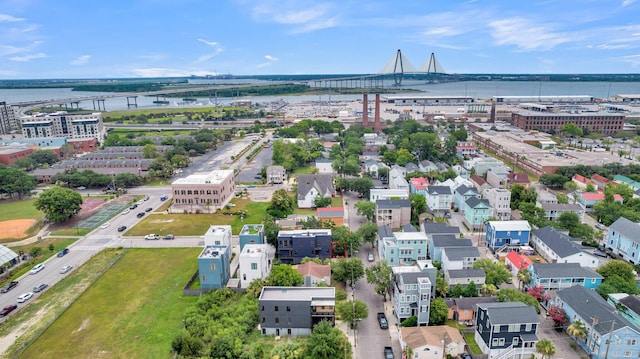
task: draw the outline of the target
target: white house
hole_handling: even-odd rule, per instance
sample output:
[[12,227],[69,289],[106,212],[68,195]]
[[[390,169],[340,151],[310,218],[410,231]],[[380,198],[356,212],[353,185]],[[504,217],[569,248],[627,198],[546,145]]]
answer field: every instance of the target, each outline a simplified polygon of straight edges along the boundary
[[579,241],[579,240],[563,234],[550,227],[548,226],[532,231],[531,244],[542,257],[549,263],[578,263],[582,267],[586,267],[594,269],[598,268],[600,264],[599,258],[592,254],[585,252],[577,245],[571,241]]
[[313,208],[315,199],[320,196],[331,197],[335,194],[335,189],[333,185],[333,176],[328,174],[317,174],[313,175],[299,175],[298,179],[297,198],[298,208]]
[[370,190],[370,202],[374,202],[378,200],[403,199],[409,199],[409,190],[404,188],[394,189],[386,189],[376,188]]
[[426,196],[426,204],[429,210],[435,213],[440,212],[446,212],[450,210],[453,202],[453,194],[451,188],[446,186],[428,186]]
[[509,190],[501,188],[487,188],[482,193],[483,197],[488,200],[490,204],[493,208],[493,215],[502,221],[509,221],[511,217],[511,209],[510,205],[511,197],[511,193]]
[[241,288],[247,288],[252,281],[256,279],[264,279],[270,272],[274,257],[275,257],[275,250],[270,244],[246,244],[239,256],[239,262],[240,282]]
[[232,242],[231,243],[232,235],[232,227],[229,225],[211,225],[210,227],[204,235],[205,246],[226,246],[230,247]]
[[468,247],[448,247],[442,249],[442,267],[443,271],[467,269],[472,269],[474,262],[481,258],[478,248],[474,246]]

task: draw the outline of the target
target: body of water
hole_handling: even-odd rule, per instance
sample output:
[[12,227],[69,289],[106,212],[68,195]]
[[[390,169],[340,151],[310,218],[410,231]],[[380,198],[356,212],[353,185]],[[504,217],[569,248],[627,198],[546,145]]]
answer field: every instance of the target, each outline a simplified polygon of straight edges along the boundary
[[[437,83],[428,83],[424,81],[404,80],[402,87],[420,90],[423,94],[435,96],[467,96],[479,99],[486,99],[496,96],[553,96],[586,95],[598,98],[608,98],[621,94],[640,94],[640,82],[561,82],[539,81],[480,81]],[[181,98],[162,98],[139,96],[137,100],[138,108],[213,106],[217,100],[218,105],[225,105],[238,100],[248,100],[265,103],[283,99],[288,102],[293,103],[316,101],[350,101],[361,99],[363,95],[340,95],[327,88],[325,93],[320,95],[310,95],[292,96],[288,95],[272,96],[261,96],[222,98],[198,98],[198,103],[188,104],[183,103]],[[111,95],[112,93],[73,91],[69,88],[46,88],[42,89],[0,89],[0,102],[4,101],[10,103],[30,101],[72,98],[101,95]],[[104,105],[107,111],[128,109],[127,98],[105,98]],[[91,101],[80,102],[80,107],[89,110],[98,109],[98,104]],[[157,100],[169,100],[169,105],[158,105],[153,102]],[[256,81],[252,82],[245,80],[244,84],[258,83],[263,84],[268,82],[262,81]],[[217,80],[216,83],[225,84],[235,80]],[[393,84],[390,80],[385,86]]]

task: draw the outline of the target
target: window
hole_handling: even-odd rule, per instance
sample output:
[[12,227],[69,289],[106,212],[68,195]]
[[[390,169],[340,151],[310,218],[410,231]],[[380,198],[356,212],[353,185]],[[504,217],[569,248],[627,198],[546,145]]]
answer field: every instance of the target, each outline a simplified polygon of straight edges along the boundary
[[532,330],[532,325],[533,324],[529,323],[525,325],[525,331],[529,332],[530,331]]
[[261,311],[264,311],[265,307],[263,306],[265,305],[261,306]]
[[292,311],[291,310],[290,306],[286,306],[286,311],[288,312]]
[[251,270],[257,270],[257,263],[251,263]]
[[519,332],[520,330],[520,324],[509,324],[508,332]]
[[279,307],[277,306],[275,306],[274,309],[275,312],[278,312],[279,311]]
[[215,272],[216,270],[216,263],[210,263],[209,268],[210,266],[210,271]]
[[627,345],[630,346],[635,346],[636,344],[636,339],[631,339],[627,341]]
[[498,346],[498,339],[496,338],[495,337],[492,341],[492,346]]
[[512,344],[514,347],[518,345],[519,343],[519,339],[518,337],[514,337],[512,340]]
[[275,319],[275,323],[278,324],[279,324],[279,319],[277,316]]
[[500,331],[500,325],[495,325],[493,329],[494,334],[495,333],[499,333]]
[[267,318],[263,317],[262,318],[261,322],[264,323],[265,323],[266,319]]

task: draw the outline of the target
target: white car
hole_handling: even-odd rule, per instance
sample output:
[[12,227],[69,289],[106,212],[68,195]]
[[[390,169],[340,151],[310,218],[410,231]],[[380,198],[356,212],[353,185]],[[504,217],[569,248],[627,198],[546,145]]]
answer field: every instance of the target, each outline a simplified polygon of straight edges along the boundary
[[145,200],[144,202],[144,199],[142,199],[138,201],[137,204],[140,205],[144,204]]
[[32,292],[28,292],[21,295],[17,298],[17,302],[19,303],[23,303],[27,301],[28,300],[33,297],[33,293]]
[[73,267],[72,265],[67,265],[63,267],[62,266],[60,273],[63,274],[64,274],[70,271]]
[[128,208],[126,209],[120,214],[125,215],[129,213],[130,213],[130,209]]
[[109,227],[110,226],[110,222],[107,222],[103,224],[100,226],[100,228],[105,229]]
[[31,269],[30,274],[35,274],[39,272],[45,268],[45,265],[42,263],[36,265]]

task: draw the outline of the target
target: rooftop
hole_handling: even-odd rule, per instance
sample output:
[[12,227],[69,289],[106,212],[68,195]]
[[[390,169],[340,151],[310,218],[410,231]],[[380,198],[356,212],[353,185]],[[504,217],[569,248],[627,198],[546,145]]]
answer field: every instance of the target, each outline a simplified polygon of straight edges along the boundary
[[277,300],[300,301],[308,301],[317,298],[322,298],[335,299],[335,288],[331,287],[274,287],[264,286],[260,295],[260,300]]
[[199,258],[221,258],[223,254],[224,254],[228,251],[228,247],[226,246],[208,246],[203,249],[203,250],[199,256]]
[[512,231],[531,230],[531,228],[528,221],[524,220],[517,221],[488,221],[488,225],[492,227],[497,231]]
[[220,184],[226,179],[230,176],[233,178],[233,170],[214,170],[208,173],[198,173],[190,175],[184,178],[180,178],[174,181],[171,185],[208,184]]

